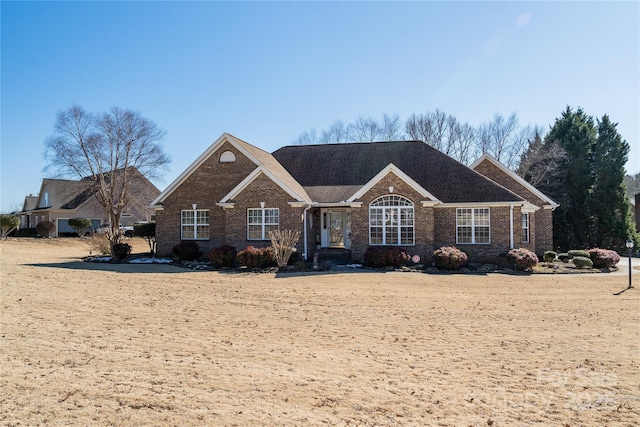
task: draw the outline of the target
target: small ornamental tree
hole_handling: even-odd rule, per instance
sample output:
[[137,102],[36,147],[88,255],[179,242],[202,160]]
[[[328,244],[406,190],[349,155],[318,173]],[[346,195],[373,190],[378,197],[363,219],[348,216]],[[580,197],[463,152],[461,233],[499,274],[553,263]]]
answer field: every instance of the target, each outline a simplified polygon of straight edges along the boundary
[[290,230],[276,230],[269,232],[269,236],[272,243],[273,251],[276,262],[279,268],[286,266],[292,253],[296,252],[295,246],[299,238],[299,232]]
[[55,232],[56,228],[54,223],[50,221],[41,221],[36,225],[36,229],[37,233],[43,237],[48,238]]
[[91,221],[86,218],[73,218],[68,220],[69,225],[75,230],[79,237],[84,236],[91,227]]
[[19,217],[9,214],[0,215],[0,234],[3,239],[7,239],[6,238],[10,232],[19,227],[20,223]]
[[507,254],[507,258],[510,263],[515,265],[517,270],[518,269],[525,271],[531,271],[534,266],[539,262],[538,258],[536,254],[524,248],[519,248],[515,249],[511,249]]
[[151,257],[155,256],[156,248],[156,223],[150,222],[151,223],[140,224],[134,225],[134,235],[136,236],[145,238],[149,246]]

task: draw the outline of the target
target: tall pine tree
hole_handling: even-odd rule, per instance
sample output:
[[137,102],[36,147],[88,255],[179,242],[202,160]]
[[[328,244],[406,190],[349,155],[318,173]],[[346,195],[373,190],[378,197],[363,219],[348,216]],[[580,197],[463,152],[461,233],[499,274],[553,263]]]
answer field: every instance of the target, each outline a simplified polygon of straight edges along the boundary
[[592,119],[580,108],[574,111],[568,106],[545,137],[544,145],[549,146],[557,142],[566,151],[566,157],[559,163],[558,173],[554,176],[554,180],[538,187],[560,205],[553,214],[554,246],[561,250],[589,248],[589,227],[591,223],[591,216],[589,212],[589,198],[594,183],[593,162],[594,149],[596,144],[596,128]]
[[625,169],[630,147],[617,131],[617,123],[612,123],[607,115],[604,115],[597,125],[598,133],[596,144],[593,151],[593,169],[594,181],[589,200],[589,207],[591,218],[589,233],[589,246],[616,249],[620,250],[624,248],[626,239],[634,234],[634,230],[629,203],[624,183]]
[[[568,106],[554,124],[542,143],[534,140],[521,160],[519,174],[561,205],[555,210],[553,217],[554,247],[559,250],[579,249],[598,247],[625,251],[625,240],[631,235],[637,242],[638,236],[634,229],[628,197],[625,192],[624,178],[625,174],[624,166],[628,158],[629,146],[616,131],[617,124],[611,122],[607,114],[596,122],[581,109],[574,111]],[[540,179],[535,183],[537,174]]]

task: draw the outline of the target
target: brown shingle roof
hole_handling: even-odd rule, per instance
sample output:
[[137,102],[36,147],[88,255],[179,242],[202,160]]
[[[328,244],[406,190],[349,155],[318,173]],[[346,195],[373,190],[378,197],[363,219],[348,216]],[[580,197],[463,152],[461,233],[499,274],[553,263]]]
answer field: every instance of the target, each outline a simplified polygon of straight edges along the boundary
[[398,141],[396,142],[356,143],[287,146],[272,153],[276,160],[304,187],[351,186],[362,186],[388,165],[392,163],[440,200],[447,203],[494,202],[522,201],[522,198],[436,149],[420,141]]

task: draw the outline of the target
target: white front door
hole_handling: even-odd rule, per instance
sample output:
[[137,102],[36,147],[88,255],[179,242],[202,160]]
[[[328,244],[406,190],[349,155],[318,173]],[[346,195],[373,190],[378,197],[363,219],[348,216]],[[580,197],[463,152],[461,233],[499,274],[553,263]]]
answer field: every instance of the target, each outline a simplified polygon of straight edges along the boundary
[[348,247],[349,219],[350,213],[347,209],[331,208],[331,209],[322,209],[322,221],[321,225],[322,229],[321,244],[322,247],[326,247],[343,248]]

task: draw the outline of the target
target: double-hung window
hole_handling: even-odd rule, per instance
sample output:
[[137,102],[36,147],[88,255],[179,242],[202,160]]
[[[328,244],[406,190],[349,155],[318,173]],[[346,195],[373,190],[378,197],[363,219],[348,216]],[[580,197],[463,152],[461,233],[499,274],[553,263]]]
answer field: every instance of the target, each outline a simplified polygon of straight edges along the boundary
[[486,244],[490,243],[490,208],[458,208],[456,211],[456,242],[459,244]]
[[529,217],[529,213],[522,213],[522,239],[523,243],[528,243],[530,239],[530,228]]
[[276,231],[279,227],[279,208],[250,208],[248,211],[248,219],[247,223],[248,225],[247,240],[269,240],[269,231]]
[[414,205],[410,200],[401,196],[393,195],[386,195],[375,200],[370,204],[369,217],[369,232],[371,245],[414,245]]
[[209,210],[201,209],[195,209],[193,210],[181,210],[181,239],[186,240],[209,240]]

